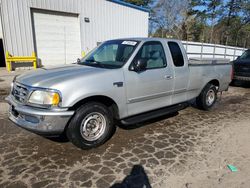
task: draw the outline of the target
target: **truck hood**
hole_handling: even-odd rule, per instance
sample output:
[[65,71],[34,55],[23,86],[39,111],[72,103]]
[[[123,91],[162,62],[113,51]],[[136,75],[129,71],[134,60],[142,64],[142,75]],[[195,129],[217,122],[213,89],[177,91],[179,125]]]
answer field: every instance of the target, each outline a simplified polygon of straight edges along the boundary
[[20,75],[16,77],[16,82],[29,86],[46,88],[50,88],[57,84],[62,82],[71,80],[76,79],[80,77],[101,73],[109,70],[110,69],[106,69],[88,66],[73,64],[71,65],[66,65],[58,67],[44,68],[38,69],[40,70],[33,71],[27,74]]
[[248,65],[250,66],[250,60],[248,59],[242,59],[244,60],[240,59],[239,59],[232,61],[234,65],[239,65],[243,64]]

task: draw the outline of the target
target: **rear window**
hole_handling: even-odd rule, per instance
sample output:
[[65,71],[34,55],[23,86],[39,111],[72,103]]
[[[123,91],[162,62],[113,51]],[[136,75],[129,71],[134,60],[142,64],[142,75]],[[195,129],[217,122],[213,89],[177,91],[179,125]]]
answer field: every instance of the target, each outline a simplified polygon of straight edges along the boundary
[[179,67],[184,66],[184,62],[183,55],[179,46],[176,42],[168,42],[168,45],[170,50],[174,65],[177,67]]

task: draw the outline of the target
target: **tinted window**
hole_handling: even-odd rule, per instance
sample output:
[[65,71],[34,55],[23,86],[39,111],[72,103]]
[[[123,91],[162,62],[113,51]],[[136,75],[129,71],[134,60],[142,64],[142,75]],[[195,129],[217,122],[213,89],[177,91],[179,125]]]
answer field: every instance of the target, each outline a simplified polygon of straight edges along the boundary
[[135,60],[142,59],[146,60],[147,64],[147,69],[161,68],[166,67],[167,63],[166,62],[165,53],[163,47],[161,43],[156,41],[152,41],[154,42],[147,42],[143,44],[143,45],[139,51],[135,58]]
[[184,62],[183,55],[179,46],[176,42],[168,42],[168,46],[169,46],[173,61],[173,62],[176,67],[180,67],[184,65]]

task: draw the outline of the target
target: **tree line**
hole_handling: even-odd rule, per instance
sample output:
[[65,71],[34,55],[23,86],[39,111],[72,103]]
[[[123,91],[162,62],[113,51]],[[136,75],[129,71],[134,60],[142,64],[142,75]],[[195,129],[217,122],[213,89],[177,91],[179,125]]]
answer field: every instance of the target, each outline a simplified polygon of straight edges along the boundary
[[145,7],[150,10],[149,27],[149,35],[154,37],[171,38],[176,38],[182,40],[210,43],[243,47],[250,48],[250,0],[123,0],[136,5]]

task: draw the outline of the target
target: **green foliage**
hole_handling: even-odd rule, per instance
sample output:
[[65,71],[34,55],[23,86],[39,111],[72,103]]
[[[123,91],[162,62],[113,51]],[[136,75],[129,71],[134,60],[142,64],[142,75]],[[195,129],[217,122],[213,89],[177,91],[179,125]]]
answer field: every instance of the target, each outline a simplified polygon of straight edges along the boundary
[[[180,39],[201,42],[206,42],[250,48],[250,0],[226,0],[228,1],[220,0],[182,0],[180,5],[179,0],[174,1],[172,0],[158,0],[155,6],[151,7],[152,16],[151,23],[151,30],[153,30],[152,36],[163,37],[171,37]],[[183,6],[186,2],[188,6]],[[170,11],[174,10],[174,12]]]

